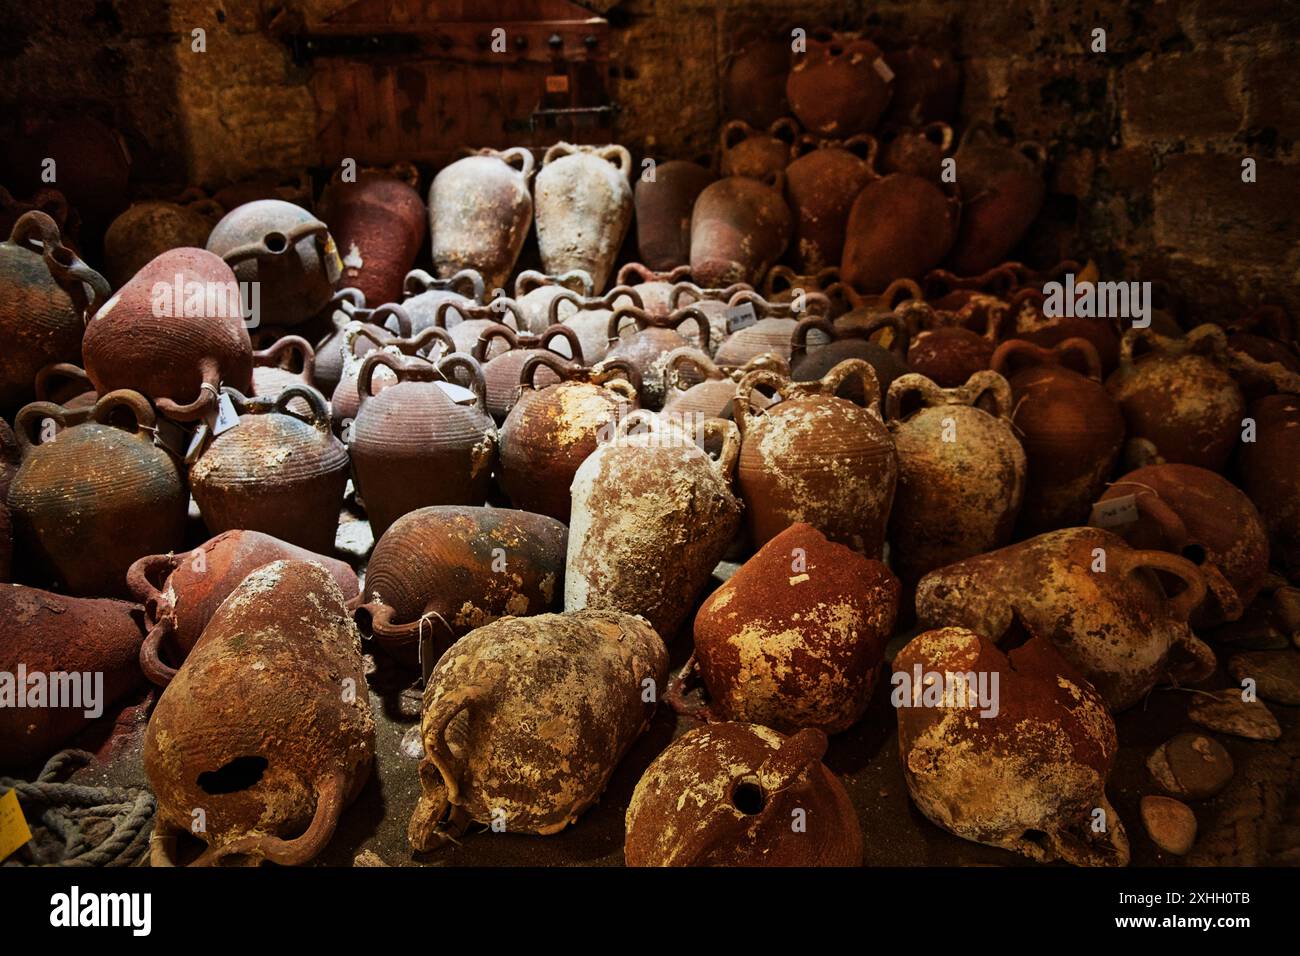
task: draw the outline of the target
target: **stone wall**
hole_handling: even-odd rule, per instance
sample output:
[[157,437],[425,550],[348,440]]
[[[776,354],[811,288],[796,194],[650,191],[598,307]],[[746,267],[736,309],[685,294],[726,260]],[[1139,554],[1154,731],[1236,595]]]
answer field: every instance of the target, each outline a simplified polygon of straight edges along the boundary
[[[736,37],[749,32],[829,25],[862,29],[892,43],[913,36],[957,51],[965,74],[962,119],[990,119],[1005,135],[1042,142],[1051,154],[1051,196],[1022,253],[1040,265],[1068,255],[1095,254],[1106,273],[1170,279],[1195,317],[1221,316],[1262,300],[1280,301],[1300,314],[1300,154],[1300,112],[1291,75],[1300,47],[1300,4],[1277,0],[1034,0],[1014,2],[787,0],[597,0],[585,4],[614,25],[613,96],[621,106],[618,137],[636,152],[657,157],[698,155],[712,148],[721,120],[719,70]],[[0,44],[4,115],[38,115],[49,107],[77,105],[113,122],[129,139],[140,179],[186,180],[214,186],[257,172],[317,164],[310,76],[266,30],[270,23],[312,24],[349,5],[348,0],[46,0],[18,7]],[[1256,160],[1256,183],[1242,183],[1242,158]],[[1089,49],[1095,28],[1106,30],[1106,53]],[[192,30],[205,30],[206,53],[193,52]]]

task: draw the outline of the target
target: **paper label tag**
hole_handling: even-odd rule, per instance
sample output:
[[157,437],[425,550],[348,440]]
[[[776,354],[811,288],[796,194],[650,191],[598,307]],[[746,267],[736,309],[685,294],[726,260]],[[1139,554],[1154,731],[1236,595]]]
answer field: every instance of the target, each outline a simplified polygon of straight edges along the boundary
[[343,263],[340,257],[333,236],[327,233],[324,244],[324,255],[327,277],[332,285],[338,282],[343,270]]
[[1094,526],[1104,528],[1130,524],[1138,520],[1139,514],[1135,495],[1130,494],[1095,503],[1093,507],[1090,523]]
[[435,381],[435,385],[457,404],[464,405],[477,403],[477,397],[473,391],[454,382],[442,381]]
[[212,433],[207,421],[202,421],[195,431],[184,454],[184,463],[188,465],[193,464],[198,458]]
[[875,71],[885,82],[891,82],[894,78],[895,74],[883,58],[878,57],[873,64]]
[[16,791],[12,789],[0,796],[0,862],[5,859],[18,849],[31,840],[32,836],[18,800]]
[[757,316],[753,303],[747,302],[730,308],[726,312],[728,332],[734,332],[756,324]]
[[546,91],[549,93],[567,93],[569,90],[569,79],[568,75],[562,74],[556,75],[548,75],[546,78]]
[[216,418],[212,425],[212,433],[214,437],[219,435],[239,425],[239,417],[229,396],[223,393],[219,399],[218,408]]

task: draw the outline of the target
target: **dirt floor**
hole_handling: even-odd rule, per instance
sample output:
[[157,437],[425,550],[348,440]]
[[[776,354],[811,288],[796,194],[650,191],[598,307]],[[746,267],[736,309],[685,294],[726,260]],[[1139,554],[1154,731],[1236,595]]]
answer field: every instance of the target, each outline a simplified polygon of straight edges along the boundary
[[[406,827],[419,792],[416,770],[420,756],[418,675],[399,671],[381,656],[370,674],[372,706],[377,722],[377,769],[355,804],[345,812],[336,835],[317,865],[350,866],[364,850],[371,864],[450,866],[617,866],[623,863],[623,819],[631,794],[645,768],[670,741],[696,724],[661,706],[652,724],[620,764],[599,804],[559,835],[541,837],[472,828],[457,845],[416,857],[407,844]],[[1161,853],[1144,832],[1137,808],[1141,796],[1158,792],[1144,764],[1152,749],[1178,732],[1197,729],[1185,715],[1192,691],[1165,687],[1116,719],[1121,747],[1107,792],[1129,834],[1133,865],[1300,865],[1300,708],[1269,703],[1283,728],[1281,740],[1260,742],[1215,733],[1234,758],[1235,775],[1228,787],[1213,799],[1193,802],[1199,835],[1190,856],[1180,858]],[[825,763],[842,778],[860,815],[867,866],[972,866],[1037,865],[1013,853],[964,841],[928,822],[909,800],[900,768],[894,711],[888,701],[889,684],[882,680],[867,715],[856,726],[832,739]],[[107,717],[75,743],[96,752],[97,760],[74,775],[75,782],[144,786],[140,749],[153,692],[144,692],[115,719]],[[361,568],[371,543],[367,524],[346,512],[339,536],[339,550]],[[668,645],[676,669],[690,654],[689,628]],[[721,564],[714,586],[731,574],[737,565]],[[1221,671],[1206,687],[1227,687],[1230,679]],[[911,635],[900,635],[890,645],[891,656]]]

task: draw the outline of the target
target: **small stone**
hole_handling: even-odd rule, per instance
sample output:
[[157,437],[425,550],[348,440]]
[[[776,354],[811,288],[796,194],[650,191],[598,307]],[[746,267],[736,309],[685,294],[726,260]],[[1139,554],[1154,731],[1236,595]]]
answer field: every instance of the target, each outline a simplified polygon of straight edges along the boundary
[[1227,667],[1235,680],[1254,679],[1259,696],[1278,703],[1295,706],[1300,704],[1300,656],[1293,649],[1246,652],[1232,657]]
[[1140,800],[1140,813],[1148,835],[1161,850],[1174,855],[1184,856],[1192,849],[1197,833],[1197,822],[1193,811],[1181,801],[1162,796],[1148,795]]
[[353,866],[358,867],[385,867],[390,866],[372,850],[363,850],[354,857]]
[[1244,701],[1240,690],[1231,688],[1223,691],[1194,694],[1188,712],[1189,719],[1208,729],[1254,740],[1275,740],[1281,738],[1281,728],[1275,716],[1262,701]]
[[1147,767],[1154,780],[1169,794],[1190,799],[1204,799],[1214,796],[1225,788],[1234,774],[1233,760],[1227,750],[1213,738],[1197,733],[1183,733],[1172,738],[1156,749],[1147,760]]

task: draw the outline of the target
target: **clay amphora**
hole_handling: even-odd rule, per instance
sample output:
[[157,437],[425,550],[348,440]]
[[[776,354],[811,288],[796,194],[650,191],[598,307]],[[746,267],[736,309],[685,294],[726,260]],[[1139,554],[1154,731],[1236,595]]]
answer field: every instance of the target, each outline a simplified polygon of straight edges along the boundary
[[413,166],[404,165],[394,170],[360,170],[352,182],[343,182],[340,172],[336,172],[322,194],[319,207],[320,215],[329,225],[342,261],[341,284],[360,289],[370,302],[379,304],[401,300],[406,275],[411,270],[424,243],[427,211],[418,190],[419,175]]
[[597,294],[606,288],[616,258],[632,218],[633,199],[630,181],[632,162],[629,152],[620,145],[586,146],[558,143],[546,152],[535,185],[536,229],[540,255],[545,271],[554,275],[578,268],[592,275]]
[[960,229],[946,261],[948,268],[961,275],[981,273],[1004,261],[1025,234],[1041,209],[1046,193],[1044,174],[1047,152],[1040,144],[1025,141],[1010,147],[999,141],[986,123],[976,123],[967,128],[956,153],[958,187],[962,201]]
[[870,41],[855,34],[836,33],[820,28],[807,37],[806,52],[796,54],[788,76],[786,89],[791,108],[805,129],[820,136],[845,137],[872,131],[888,106],[892,92],[893,72],[888,66],[879,47]]
[[536,162],[528,149],[517,147],[501,151],[484,148],[447,166],[436,175],[429,189],[428,206],[432,258],[438,277],[445,279],[469,268],[481,274],[488,290],[504,288],[525,242],[533,219],[533,201],[529,185]]
[[[653,180],[638,179],[634,192],[637,243],[641,262],[651,270],[666,272],[686,264],[689,258],[691,216],[695,201],[701,191],[718,177],[713,171],[696,163],[683,160],[669,160],[655,165]],[[620,275],[619,284],[625,282]]]
[[[641,378],[640,402],[643,407],[653,410],[661,409],[665,399],[665,361],[669,353],[684,346],[696,345],[708,353],[710,343],[710,329],[707,317],[701,310],[689,306],[675,311],[661,319],[655,318],[643,309],[632,306],[621,306],[610,316],[607,332],[610,345],[605,359],[626,361],[636,368]],[[620,338],[620,330],[628,318],[633,319],[634,331]],[[678,330],[689,321],[695,334],[689,338]]]
[[961,206],[957,198],[946,194],[937,183],[908,173],[893,173],[871,182],[859,192],[849,212],[840,271],[843,281],[863,292],[878,292],[898,278],[919,279],[943,260],[956,238]]
[[142,268],[160,254],[179,247],[203,248],[213,227],[224,215],[222,207],[198,190],[188,191],[175,201],[147,200],[135,202],[114,220],[104,236],[104,253],[105,273],[113,288],[120,288]]
[[842,140],[817,140],[810,136],[802,136],[791,149],[791,161],[785,170],[785,196],[793,216],[793,228],[788,259],[795,268],[810,273],[840,265],[850,210],[854,200],[864,187],[878,176],[875,171],[877,142],[865,133]]
[[739,282],[755,285],[786,249],[791,237],[793,225],[791,213],[783,195],[784,181],[781,173],[775,173],[763,180],[742,176],[729,176],[712,183],[700,193],[692,213],[690,267],[696,282],[707,287],[723,287]]
[[764,129],[757,129],[742,120],[732,120],[723,125],[719,138],[720,171],[723,177],[740,176],[763,180],[784,170],[789,162],[791,149],[799,134],[799,125],[787,116],[774,121]]

